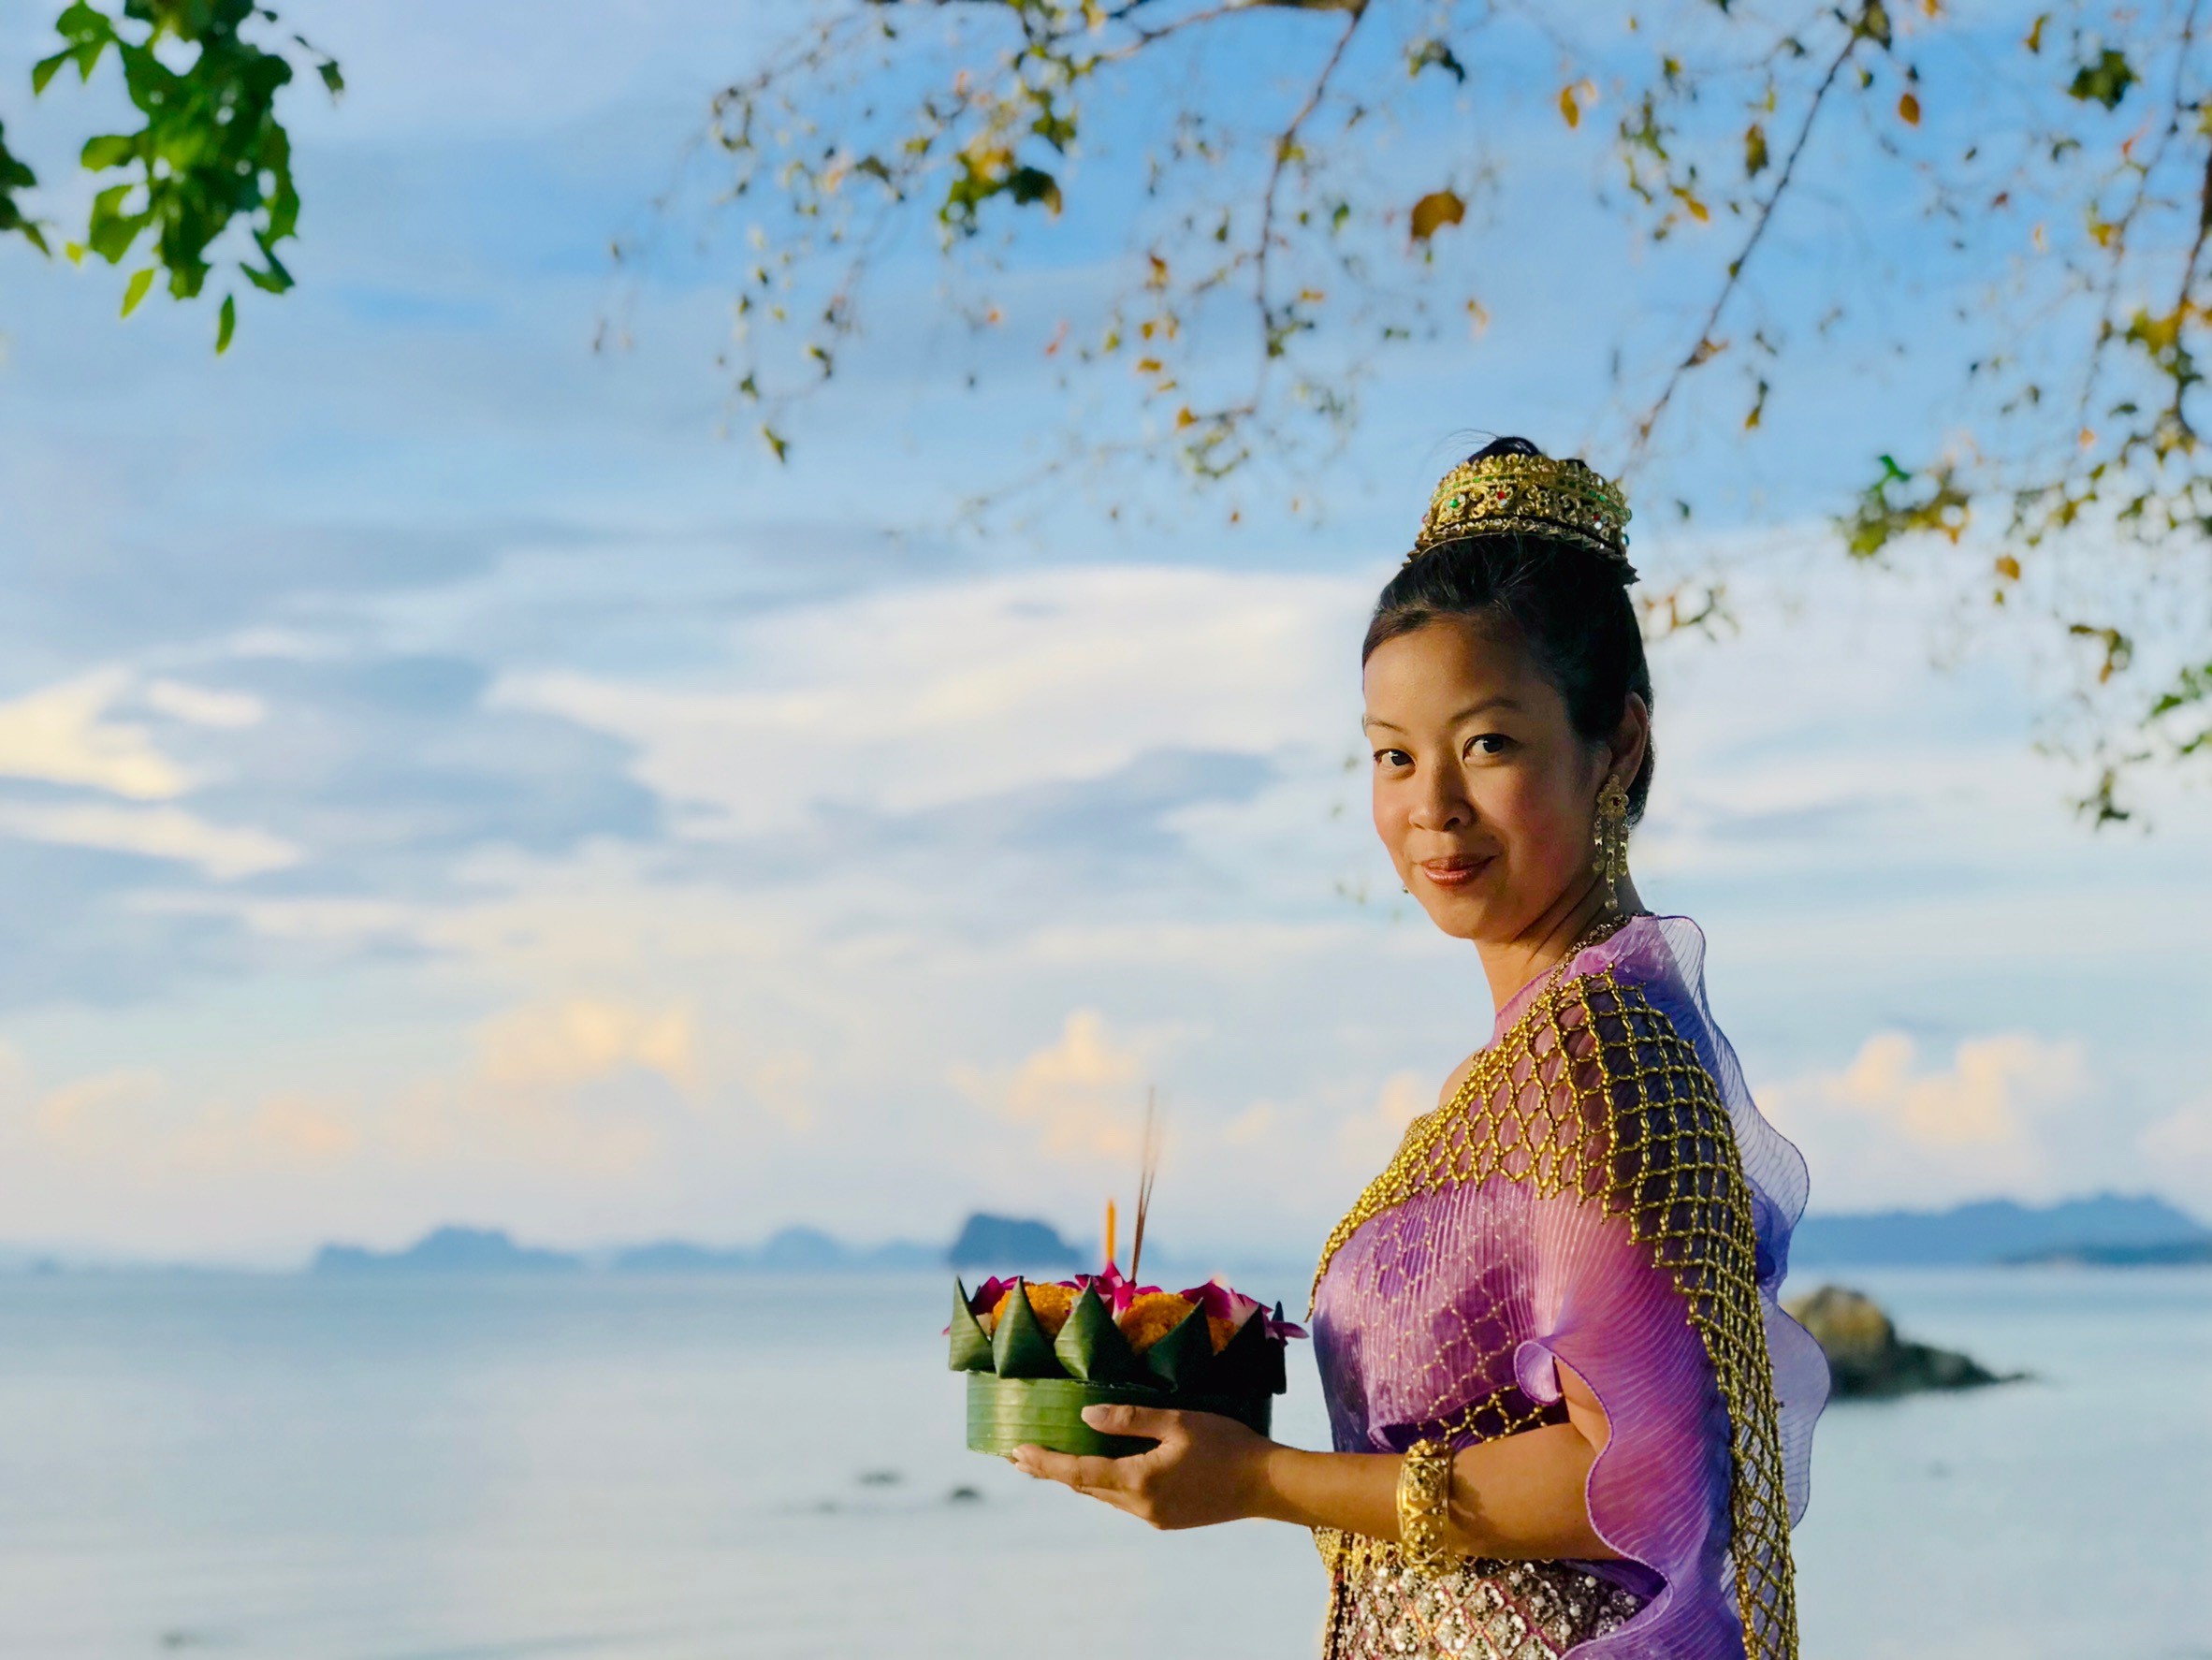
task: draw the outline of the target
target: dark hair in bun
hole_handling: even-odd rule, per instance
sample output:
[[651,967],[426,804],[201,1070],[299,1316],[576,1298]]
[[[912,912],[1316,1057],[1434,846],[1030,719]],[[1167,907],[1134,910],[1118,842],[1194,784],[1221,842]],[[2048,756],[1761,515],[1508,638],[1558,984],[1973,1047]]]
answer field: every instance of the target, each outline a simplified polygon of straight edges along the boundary
[[[1445,541],[1411,560],[1383,587],[1367,631],[1361,655],[1362,663],[1381,644],[1444,618],[1466,618],[1510,625],[1526,644],[1541,671],[1561,694],[1576,733],[1599,743],[1611,735],[1632,691],[1652,706],[1653,694],[1641,631],[1624,579],[1625,566],[1569,539],[1525,531],[1494,531]],[[1628,792],[1630,823],[1641,820],[1655,762],[1650,741]],[[1469,461],[1507,455],[1539,457],[1544,453],[1524,438],[1504,437],[1476,452]]]

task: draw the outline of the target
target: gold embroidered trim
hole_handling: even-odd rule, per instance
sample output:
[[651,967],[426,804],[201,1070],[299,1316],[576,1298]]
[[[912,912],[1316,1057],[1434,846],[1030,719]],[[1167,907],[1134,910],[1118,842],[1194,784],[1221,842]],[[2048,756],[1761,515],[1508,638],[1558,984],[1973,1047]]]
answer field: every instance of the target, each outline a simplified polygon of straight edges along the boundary
[[[1314,1278],[1314,1296],[1336,1252],[1365,1224],[1416,1197],[1499,1175],[1532,1184],[1545,1198],[1571,1192],[1629,1220],[1631,1237],[1670,1272],[1711,1364],[1731,1431],[1731,1551],[1748,1660],[1796,1660],[1797,1634],[1778,1410],[1756,1276],[1752,1198],[1724,1102],[1692,1045],[1637,986],[1622,984],[1610,967],[1544,988],[1497,1042],[1478,1055],[1452,1100],[1410,1124],[1401,1147],[1329,1236]],[[1509,1417],[1494,1396],[1454,1420],[1455,1443],[1487,1408],[1493,1422]],[[1359,1548],[1316,1539],[1325,1557]]]

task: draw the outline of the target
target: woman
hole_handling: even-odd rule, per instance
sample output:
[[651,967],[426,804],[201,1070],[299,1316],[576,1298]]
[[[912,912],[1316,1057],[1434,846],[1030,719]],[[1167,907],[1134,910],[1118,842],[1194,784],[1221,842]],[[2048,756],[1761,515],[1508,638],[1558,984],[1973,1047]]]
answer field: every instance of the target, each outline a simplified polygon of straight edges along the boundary
[[1332,1572],[1328,1660],[1437,1655],[1530,1660],[1551,1654],[1767,1660],[1797,1648],[1788,1529],[1805,1504],[1811,1432],[1828,1381],[1817,1346],[1774,1302],[1806,1188],[1803,1160],[1758,1114],[1703,997],[1701,934],[1691,921],[1643,910],[1623,856],[1652,781],[1651,684],[1629,589],[1624,500],[1588,468],[1506,438],[1446,474],[1405,565],[1383,590],[1365,638],[1364,680],[1375,824],[1404,883],[1443,932],[1475,944],[1498,1009],[1491,1041],[1460,1067],[1326,1244],[1314,1289],[1315,1339],[1336,1451],[1290,1449],[1215,1415],[1108,1406],[1085,1411],[1096,1428],[1158,1439],[1151,1452],[1116,1462],[1021,1449],[1014,1462],[1168,1528],[1258,1516],[1312,1527]]

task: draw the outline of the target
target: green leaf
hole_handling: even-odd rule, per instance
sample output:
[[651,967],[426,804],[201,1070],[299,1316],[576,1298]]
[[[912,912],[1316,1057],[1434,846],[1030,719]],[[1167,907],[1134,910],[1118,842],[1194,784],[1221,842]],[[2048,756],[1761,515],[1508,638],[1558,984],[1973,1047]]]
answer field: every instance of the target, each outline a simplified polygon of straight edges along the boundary
[[2097,102],[2108,110],[2117,107],[2139,78],[2124,53],[2105,47],[2095,60],[2081,66],[2067,90],[2072,97],[2084,102]]
[[1027,1302],[1026,1281],[1016,1278],[1012,1293],[1005,1301],[992,1335],[995,1372],[1001,1377],[1063,1377],[1067,1375],[1055,1355],[1052,1345]]
[[220,310],[216,352],[219,356],[226,351],[231,342],[235,328],[236,317],[235,298],[226,294]]
[[1142,1357],[1150,1373],[1181,1391],[1200,1389],[1213,1370],[1214,1352],[1210,1329],[1203,1309],[1195,1306],[1186,1318],[1147,1349]]
[[34,95],[41,94],[64,64],[69,61],[73,54],[72,51],[66,49],[35,64],[30,76]]
[[329,93],[335,98],[346,90],[339,64],[334,60],[324,60],[316,66],[319,76]]
[[94,137],[85,143],[80,155],[80,163],[87,170],[100,170],[124,165],[134,159],[137,153],[137,141],[131,135],[110,134]]
[[1449,74],[1456,83],[1463,85],[1468,78],[1465,66],[1458,58],[1448,42],[1439,38],[1428,38],[1419,42],[1408,53],[1408,73],[1417,77],[1426,68],[1434,67]]
[[155,274],[155,268],[146,267],[134,273],[126,284],[120,313],[124,317],[131,315],[144,299],[150,288]]
[[990,1372],[993,1365],[991,1339],[969,1308],[969,1297],[961,1282],[955,1278],[955,1304],[949,1333],[950,1340],[949,1367],[953,1371]]
[[1055,216],[1062,211],[1063,200],[1061,188],[1052,174],[1033,167],[1024,166],[1014,169],[1007,178],[1004,187],[1017,205],[1044,205]]
[[1068,1373],[1076,1378],[1103,1383],[1133,1383],[1146,1379],[1148,1371],[1131,1347],[1096,1290],[1087,1287],[1075,1303],[1055,1344],[1055,1352]]
[[1283,1341],[1269,1336],[1263,1311],[1254,1310],[1216,1357],[1214,1380],[1209,1387],[1228,1394],[1281,1393],[1287,1388]]
[[1120,1404],[1157,1406],[1171,1404],[1155,1389],[1097,1384],[1070,1378],[1003,1378],[986,1374],[969,1374],[968,1380],[967,1445],[970,1449],[1003,1457],[1024,1443],[1080,1456],[1120,1457],[1150,1451],[1157,1443],[1144,1438],[1103,1434],[1084,1422],[1080,1414],[1087,1405]]

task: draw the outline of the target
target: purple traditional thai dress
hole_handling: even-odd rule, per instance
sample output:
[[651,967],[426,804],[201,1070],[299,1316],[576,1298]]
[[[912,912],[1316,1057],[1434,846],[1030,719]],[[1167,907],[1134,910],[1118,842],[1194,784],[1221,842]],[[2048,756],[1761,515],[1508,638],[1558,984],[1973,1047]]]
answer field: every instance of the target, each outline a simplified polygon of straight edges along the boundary
[[1789,1529],[1806,1506],[1812,1427],[1826,1398],[1828,1371],[1816,1343],[1774,1300],[1807,1187],[1802,1158],[1759,1114],[1705,1001],[1702,933],[1688,918],[1638,916],[1513,997],[1452,1100],[1411,1124],[1400,1149],[1329,1239],[1315,1285],[1314,1338],[1336,1449],[1398,1452],[1424,1437],[1461,1446],[1567,1420],[1556,1366],[1570,1366],[1597,1396],[1611,1427],[1586,1485],[1591,1521],[1620,1561],[1515,1563],[1468,1558],[1437,1574],[1408,1568],[1393,1544],[1324,1530],[1317,1538],[1332,1573],[1326,1660],[1444,1655],[1480,1660],[1534,1660],[1568,1651],[1594,1660],[1773,1660],[1797,1653]]

